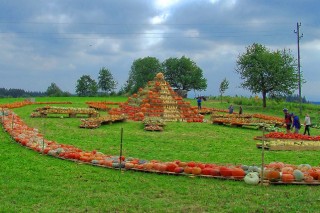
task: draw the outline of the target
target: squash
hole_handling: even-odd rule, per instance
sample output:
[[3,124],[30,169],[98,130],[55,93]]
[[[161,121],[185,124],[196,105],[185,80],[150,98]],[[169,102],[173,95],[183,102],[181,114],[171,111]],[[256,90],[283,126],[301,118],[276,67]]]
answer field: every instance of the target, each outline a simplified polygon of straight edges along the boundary
[[255,173],[253,172],[251,172],[247,174],[244,178],[245,183],[252,185],[256,185],[258,184],[260,180],[259,176]]
[[286,183],[290,183],[294,181],[294,177],[293,174],[282,174],[281,178],[282,182]]
[[267,179],[272,182],[276,182],[280,180],[280,172],[277,170],[270,170],[267,174]]
[[298,181],[302,181],[304,178],[304,173],[297,169],[293,171],[293,175],[295,180]]
[[202,170],[200,167],[193,167],[192,170],[192,174],[196,175],[200,175]]
[[241,168],[233,168],[232,171],[232,176],[236,179],[243,179],[245,176],[245,171]]

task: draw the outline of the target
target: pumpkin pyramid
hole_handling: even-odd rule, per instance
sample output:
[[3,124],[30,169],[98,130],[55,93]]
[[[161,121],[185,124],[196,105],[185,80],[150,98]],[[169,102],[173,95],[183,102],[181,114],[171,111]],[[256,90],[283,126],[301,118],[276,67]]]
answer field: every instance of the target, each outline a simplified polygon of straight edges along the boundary
[[164,76],[162,73],[158,73],[153,81],[149,81],[145,88],[140,88],[138,92],[127,99],[129,100],[123,104],[121,104],[119,109],[114,108],[108,112],[111,114],[126,114],[128,117],[128,119],[139,121],[143,120],[146,117],[159,117],[166,121],[175,121],[198,122],[203,122],[203,116],[198,113],[197,107],[191,107],[190,103],[183,100],[178,94],[174,92],[169,83],[164,80]]

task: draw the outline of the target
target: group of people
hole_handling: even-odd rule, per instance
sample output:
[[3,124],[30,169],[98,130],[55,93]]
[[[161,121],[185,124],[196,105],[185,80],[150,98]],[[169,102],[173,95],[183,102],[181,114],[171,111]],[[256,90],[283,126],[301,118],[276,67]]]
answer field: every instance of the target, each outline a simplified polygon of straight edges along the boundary
[[[293,130],[294,128],[294,133],[299,133],[299,131],[301,127],[301,124],[298,115],[296,115],[293,113],[289,113],[288,109],[284,108],[283,110],[284,114],[284,122],[286,126],[287,132],[288,133],[290,133],[292,128]],[[309,114],[306,114],[305,116],[304,125],[305,126],[304,133],[303,132],[304,136],[307,132],[310,137],[310,130],[311,120]]]
[[[232,104],[228,107],[228,110],[229,114],[233,114],[234,108]],[[242,106],[240,104],[239,109],[239,114],[240,116],[243,112]]]

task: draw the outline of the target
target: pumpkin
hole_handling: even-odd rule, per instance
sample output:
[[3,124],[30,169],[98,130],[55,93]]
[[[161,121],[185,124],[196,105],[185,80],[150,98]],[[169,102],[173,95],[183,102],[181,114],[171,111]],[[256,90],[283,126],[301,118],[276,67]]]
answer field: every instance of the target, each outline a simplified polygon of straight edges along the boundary
[[181,167],[186,167],[187,165],[187,163],[185,162],[179,162],[178,166]]
[[174,170],[175,173],[182,173],[184,170],[184,168],[182,167],[176,167]]
[[184,168],[184,172],[187,174],[191,174],[192,172],[192,168],[194,167],[190,167],[188,166]]
[[304,179],[304,175],[303,172],[297,169],[293,171],[293,175],[295,180],[298,181],[302,181]]
[[166,170],[170,172],[174,172],[175,168],[179,166],[175,163],[168,163],[167,166]]
[[202,170],[200,167],[193,167],[192,170],[192,174],[196,175],[200,175]]
[[245,176],[245,171],[243,169],[239,168],[233,168],[232,171],[232,176],[236,179],[243,179]]
[[280,177],[280,172],[277,170],[270,170],[267,174],[267,179],[270,181],[275,182],[279,181]]
[[224,166],[220,167],[220,174],[224,177],[228,177],[232,176],[232,169]]
[[251,172],[247,174],[244,178],[245,183],[252,185],[256,185],[258,184],[260,180],[258,175],[256,173],[252,172]]
[[134,164],[128,162],[126,163],[125,164],[125,168],[128,169],[132,169],[134,166]]
[[318,175],[319,175],[317,171],[314,169],[310,169],[308,172],[309,175],[313,177],[313,179],[317,180],[318,179]]
[[293,174],[282,174],[281,178],[282,182],[289,183],[293,182],[294,181],[294,177]]
[[304,181],[308,183],[310,183],[314,181],[314,177],[313,177],[310,175],[305,175],[304,177]]
[[195,167],[196,165],[196,163],[192,161],[190,162],[188,162],[187,165],[189,167]]
[[144,169],[149,171],[150,170],[154,169],[153,168],[153,163],[144,163],[146,164],[142,164],[144,165]]
[[283,167],[281,170],[282,174],[293,174],[293,170],[294,171],[292,167],[285,166],[287,167]]
[[203,168],[201,172],[201,174],[206,175],[212,175],[213,173],[213,168],[207,167],[205,168]]

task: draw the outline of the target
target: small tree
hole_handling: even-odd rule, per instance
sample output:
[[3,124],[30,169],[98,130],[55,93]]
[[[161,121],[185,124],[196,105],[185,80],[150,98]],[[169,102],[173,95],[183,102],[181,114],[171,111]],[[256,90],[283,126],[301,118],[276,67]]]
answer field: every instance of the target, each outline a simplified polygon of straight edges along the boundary
[[117,83],[114,79],[110,71],[104,67],[102,67],[99,72],[98,83],[98,87],[107,94],[110,93],[116,88],[117,84]]
[[224,79],[220,84],[219,90],[220,94],[221,104],[222,102],[222,97],[224,93],[229,87],[229,83],[225,77]]
[[47,88],[46,93],[48,96],[55,97],[63,96],[63,92],[55,83],[51,83],[51,85]]
[[98,87],[96,81],[92,79],[89,75],[82,75],[77,81],[76,90],[76,94],[77,92],[78,96],[95,96],[97,95]]

